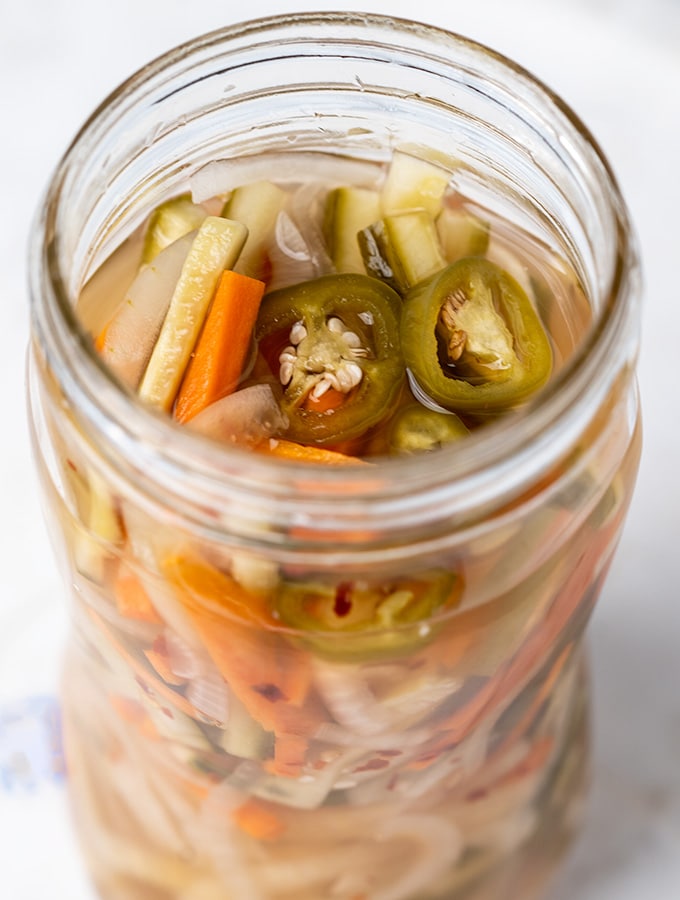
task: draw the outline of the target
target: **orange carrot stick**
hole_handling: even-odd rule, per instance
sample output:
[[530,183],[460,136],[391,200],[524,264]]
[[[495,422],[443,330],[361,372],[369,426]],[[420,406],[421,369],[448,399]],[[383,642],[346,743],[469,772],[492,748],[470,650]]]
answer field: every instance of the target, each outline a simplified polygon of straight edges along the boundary
[[232,392],[238,383],[249,349],[252,334],[265,287],[265,283],[230,270],[225,270],[221,277],[193,355],[188,365],[178,395],[175,408],[175,418],[182,423],[188,421],[212,403]]
[[125,661],[138,678],[139,684],[150,688],[172,706],[176,707],[192,718],[196,718],[196,710],[182,694],[174,690],[155,674],[149,665],[144,663],[130,652],[118,639],[110,627],[99,614],[91,608],[86,607],[87,614],[99,628],[109,643],[121,659]]
[[113,591],[119,613],[124,617],[157,624],[163,621],[156,611],[147,592],[138,578],[129,569],[120,569],[117,575],[113,587]]
[[200,559],[178,555],[166,559],[164,569],[214,662],[234,693],[252,715],[266,730],[281,734],[305,735],[314,730],[323,719],[319,705],[311,695],[311,665],[308,656],[285,642],[273,631],[278,625],[262,598],[246,590],[229,576]]
[[303,735],[279,732],[276,736],[274,748],[274,759],[264,764],[264,768],[272,774],[287,777],[298,777],[305,763],[307,755],[309,742]]
[[175,675],[168,663],[167,658],[164,654],[153,648],[150,648],[143,651],[145,656],[154,669],[166,684],[177,687],[182,686],[186,684],[186,679]]
[[232,812],[232,818],[241,830],[255,839],[267,841],[276,840],[283,832],[286,827],[277,814],[274,805],[263,800],[251,797],[243,804]]
[[364,460],[335,451],[315,446],[310,446],[286,440],[272,439],[260,443],[255,449],[260,452],[281,458],[295,461],[328,465],[368,465]]

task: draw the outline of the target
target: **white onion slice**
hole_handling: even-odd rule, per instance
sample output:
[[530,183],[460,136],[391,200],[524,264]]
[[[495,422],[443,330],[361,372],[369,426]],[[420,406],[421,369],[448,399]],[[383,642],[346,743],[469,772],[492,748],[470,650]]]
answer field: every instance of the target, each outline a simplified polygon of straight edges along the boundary
[[376,734],[359,734],[331,721],[320,724],[314,735],[317,740],[344,747],[357,747],[367,750],[386,750],[416,748],[426,742],[432,735],[430,731],[425,729],[402,731],[382,731]]
[[176,550],[176,537],[170,530],[154,525],[137,506],[123,502],[123,517],[129,545],[132,555],[138,564],[135,571],[151,601],[154,608],[166,625],[194,647],[197,653],[205,655],[205,647],[193,624],[192,620],[180,602],[171,586],[167,585],[160,571],[159,560],[166,558]]
[[94,272],[79,292],[76,304],[76,314],[81,325],[95,339],[111,319],[122,302],[125,292],[132,283],[139,269],[143,246],[144,228],[139,227],[112,252],[106,247],[99,249],[99,256],[105,260]]
[[338,667],[318,662],[315,668],[315,683],[326,705],[337,722],[360,735],[378,735],[390,729],[392,720],[370,690],[364,678],[346,666]]
[[171,672],[178,677],[187,680],[199,677],[205,668],[206,660],[205,653],[200,653],[172,629],[166,628],[163,634],[164,644],[167,663]]
[[[458,829],[443,817],[429,814],[402,814],[383,823],[377,834],[378,841],[385,841],[395,838],[407,838],[417,846],[415,852],[404,854],[402,858],[408,858],[411,862],[409,870],[404,873],[400,873],[395,884],[385,886],[371,893],[371,900],[402,900],[418,894],[433,884],[452,867],[462,854],[463,842]],[[394,867],[383,864],[382,871],[389,872]]]
[[287,428],[287,421],[280,409],[270,384],[258,384],[237,391],[213,403],[195,416],[187,423],[187,427],[217,441],[234,444],[255,443],[279,433]]
[[384,171],[384,164],[380,162],[349,158],[326,153],[308,152],[272,152],[212,161],[194,172],[189,181],[193,201],[199,203],[219,195],[225,195],[237,187],[262,180],[272,180],[281,185],[302,183],[312,179],[327,181],[330,186],[348,184],[360,186],[375,186]]
[[174,242],[157,255],[151,263],[142,267],[126,293],[118,310],[106,329],[104,342],[100,352],[101,357],[120,380],[132,390],[136,389],[151,355],[166,314],[185,259],[195,235],[193,231]]
[[505,246],[492,235],[487,250],[487,258],[493,262],[512,276],[524,290],[530,298],[534,297],[530,279],[527,268],[516,255]]
[[289,210],[291,216],[305,241],[310,256],[314,263],[317,275],[329,273],[334,270],[332,261],[328,253],[323,231],[323,220],[328,189],[326,185],[318,181],[310,181],[295,190],[290,199]]
[[377,696],[371,684],[371,668],[356,672],[345,667],[318,662],[315,669],[315,676],[317,687],[327,706],[338,723],[362,736],[379,735],[414,725],[431,712],[443,701],[460,689],[462,682],[457,678],[410,674],[404,673],[397,689],[383,696]]
[[189,681],[185,697],[200,714],[210,720],[210,723],[223,727],[228,718],[229,706],[229,698],[227,686],[220,673],[214,670]]
[[273,240],[269,248],[269,256],[272,272],[268,287],[269,291],[275,290],[305,281],[314,279],[318,274],[318,270],[310,248],[307,244],[301,232],[287,211],[283,210],[278,215],[274,229]]
[[233,823],[231,813],[245,801],[246,797],[241,792],[234,790],[223,782],[210,790],[202,805],[201,815],[196,829],[195,840],[196,846],[200,846],[202,852],[212,859],[223,883],[225,896],[233,897],[239,900],[265,900],[257,883],[254,873],[257,869],[254,859],[246,859],[245,847],[241,834]]

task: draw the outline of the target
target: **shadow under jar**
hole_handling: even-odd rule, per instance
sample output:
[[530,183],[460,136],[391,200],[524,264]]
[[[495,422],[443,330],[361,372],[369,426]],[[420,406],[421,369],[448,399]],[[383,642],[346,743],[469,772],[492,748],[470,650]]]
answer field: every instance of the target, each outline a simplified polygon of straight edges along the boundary
[[[635,375],[639,290],[637,262],[627,213],[608,165],[583,125],[559,100],[518,66],[463,38],[411,22],[350,14],[304,14],[246,23],[197,39],[152,63],[119,88],[88,120],[56,170],[36,220],[31,256],[33,336],[29,356],[29,400],[36,458],[50,530],[71,600],[72,636],[65,658],[62,707],[74,816],[87,863],[100,897],[132,900],[495,900],[538,896],[580,822],[587,779],[588,684],[582,636],[620,535],[639,463],[640,435]],[[446,172],[445,196],[489,226],[481,255],[511,274],[527,294],[549,338],[553,365],[545,385],[508,410],[468,414],[469,436],[430,452],[393,454],[379,424],[360,447],[366,464],[332,466],[288,459],[200,436],[120,383],[98,353],[99,337],[138,272],[147,221],[159,204],[190,191],[210,212],[241,184],[269,180],[284,190],[304,246],[319,197],[334,187],[383,180],[396,153]],[[429,403],[412,372],[403,390]],[[307,261],[317,275],[334,269],[309,251]],[[369,606],[372,616],[346,618]]]

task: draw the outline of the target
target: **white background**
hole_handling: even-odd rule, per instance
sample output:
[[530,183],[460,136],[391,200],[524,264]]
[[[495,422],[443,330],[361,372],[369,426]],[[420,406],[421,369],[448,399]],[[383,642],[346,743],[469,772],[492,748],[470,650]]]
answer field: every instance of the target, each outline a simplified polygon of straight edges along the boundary
[[[439,24],[479,40],[515,58],[554,88],[584,119],[610,158],[638,229],[646,281],[640,378],[645,420],[645,445],[638,488],[621,547],[591,628],[595,697],[595,781],[588,824],[550,900],[677,900],[680,896],[680,468],[680,227],[680,0],[496,0],[460,0],[376,3],[367,1],[345,7],[383,12]],[[36,496],[25,422],[23,372],[28,323],[25,256],[31,217],[53,166],[83,119],[116,84],[152,57],[197,34],[243,18],[293,10],[339,8],[342,3],[251,1],[243,5],[214,0],[22,0],[0,0],[0,427],[0,703],[54,688],[55,663],[65,615]],[[9,900],[90,900],[71,841],[61,788],[47,782],[34,792],[0,793],[0,896]]]

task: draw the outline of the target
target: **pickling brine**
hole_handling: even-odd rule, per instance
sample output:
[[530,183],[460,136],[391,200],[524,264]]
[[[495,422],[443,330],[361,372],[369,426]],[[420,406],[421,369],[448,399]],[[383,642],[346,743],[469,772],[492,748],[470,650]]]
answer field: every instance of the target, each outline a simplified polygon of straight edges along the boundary
[[[142,205],[113,206],[80,260],[67,310],[51,331],[38,313],[31,367],[32,412],[48,517],[73,599],[73,631],[64,669],[63,710],[74,815],[88,867],[101,898],[124,900],[503,900],[538,897],[582,818],[588,771],[588,677],[582,637],[620,536],[637,468],[640,438],[625,305],[624,276],[614,301],[600,294],[613,254],[597,251],[578,230],[577,166],[570,166],[561,189],[569,215],[548,190],[532,208],[528,186],[500,183],[454,136],[416,143],[408,127],[393,145],[335,146],[319,139],[315,112],[306,139],[200,152],[139,162]],[[309,16],[304,25],[327,38],[328,21]],[[477,47],[484,68],[504,64]],[[155,174],[154,201],[148,201],[147,165]],[[606,233],[608,207],[592,201]],[[359,22],[338,17],[334,29],[359,28]],[[631,248],[622,248],[622,271],[632,267]],[[300,27],[282,19],[273,30]]]

